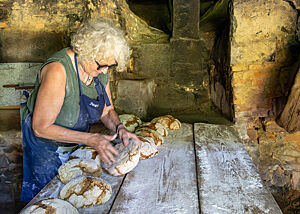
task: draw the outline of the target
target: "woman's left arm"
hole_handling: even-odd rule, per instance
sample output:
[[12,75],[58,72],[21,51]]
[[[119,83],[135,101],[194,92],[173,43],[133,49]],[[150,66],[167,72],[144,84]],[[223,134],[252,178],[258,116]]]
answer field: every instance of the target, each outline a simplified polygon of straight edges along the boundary
[[[106,92],[109,98],[111,105],[112,106],[107,106],[105,105],[101,118],[101,120],[108,129],[114,132],[116,132],[117,126],[122,123],[121,122],[118,116],[118,115],[114,109],[113,103],[112,102],[110,88],[109,79],[108,77],[108,82],[106,88]],[[140,146],[140,141],[136,135],[135,134],[128,131],[123,124],[119,126],[119,137],[122,141],[123,140],[124,145],[126,146],[128,145],[128,141],[131,137],[132,138],[136,139]]]

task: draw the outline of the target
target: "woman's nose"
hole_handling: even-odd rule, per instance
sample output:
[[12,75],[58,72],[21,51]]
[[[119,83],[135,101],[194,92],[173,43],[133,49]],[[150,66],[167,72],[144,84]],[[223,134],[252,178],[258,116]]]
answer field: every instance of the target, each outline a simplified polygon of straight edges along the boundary
[[101,69],[97,72],[101,73],[105,73],[106,74],[108,70],[108,67],[101,67],[103,68],[99,68]]

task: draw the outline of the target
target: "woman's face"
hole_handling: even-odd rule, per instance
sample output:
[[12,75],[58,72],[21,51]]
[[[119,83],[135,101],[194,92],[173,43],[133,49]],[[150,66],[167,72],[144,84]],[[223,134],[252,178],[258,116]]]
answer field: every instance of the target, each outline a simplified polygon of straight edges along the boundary
[[105,59],[95,59],[95,60],[90,62],[89,64],[85,65],[85,70],[90,76],[95,77],[102,73],[106,74],[111,67],[117,66],[117,64],[115,60],[113,59],[103,60]]

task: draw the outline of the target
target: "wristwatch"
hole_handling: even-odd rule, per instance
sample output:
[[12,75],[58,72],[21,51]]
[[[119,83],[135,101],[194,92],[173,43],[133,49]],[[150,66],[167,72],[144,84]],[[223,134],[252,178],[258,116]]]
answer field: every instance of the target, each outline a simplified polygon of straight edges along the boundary
[[117,125],[116,128],[116,132],[117,136],[115,140],[114,141],[118,144],[123,142],[119,137],[119,130],[121,126],[122,128],[122,125],[125,129],[125,126],[121,123]]

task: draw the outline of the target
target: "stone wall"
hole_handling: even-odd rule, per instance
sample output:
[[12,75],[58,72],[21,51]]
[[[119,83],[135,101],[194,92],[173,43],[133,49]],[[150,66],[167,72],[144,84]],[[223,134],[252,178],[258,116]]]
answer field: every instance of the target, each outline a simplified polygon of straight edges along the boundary
[[131,12],[125,0],[113,0],[115,1],[104,0],[92,1],[94,0],[82,1],[78,0],[70,1],[64,0],[56,1],[18,0],[14,1],[10,0],[0,0],[0,42],[1,46],[0,57],[0,62],[41,62],[58,50],[69,45],[70,35],[79,25],[82,22],[100,15],[115,21],[122,29],[126,31],[126,36],[130,42],[138,43],[167,42],[168,36],[160,30],[154,28],[150,28],[144,21],[140,19]]
[[[182,1],[175,2],[174,13],[174,35],[170,43],[169,35],[158,29],[153,28],[131,11],[125,0],[77,1],[45,1],[23,0],[14,1],[0,0],[0,10],[4,13],[0,18],[0,42],[1,46],[0,53],[0,61],[8,63],[15,62],[41,62],[56,51],[68,45],[70,35],[82,21],[99,15],[113,20],[126,32],[126,37],[132,48],[132,57],[129,69],[121,74],[114,73],[111,79],[112,93],[116,109],[123,113],[134,113],[146,120],[161,114],[178,114],[198,112],[204,122],[206,116],[214,117],[217,112],[210,103],[208,86],[209,82],[208,72],[210,52],[214,38],[210,34],[199,32],[199,1],[191,1],[182,5]],[[0,105],[17,105],[21,92],[11,88],[2,90],[2,98],[6,101],[0,100]],[[138,93],[134,87],[140,84],[142,89],[153,95],[145,99],[144,92]],[[11,76],[5,84],[17,84],[26,81],[18,78],[13,82],[7,82],[14,77]],[[30,65],[23,64],[24,68],[18,67],[14,73],[19,73]],[[1,71],[6,76],[10,76],[11,70],[8,69]],[[124,90],[128,91],[128,95],[123,93],[121,98],[119,93]],[[128,79],[134,84],[123,84],[129,83]],[[184,17],[191,17],[186,21]],[[6,66],[16,67],[10,64]],[[187,16],[186,11],[190,11]]]
[[297,29],[299,16],[299,1],[261,0],[252,1],[236,0],[233,3],[233,9],[231,29],[231,80],[233,91],[233,100],[235,115],[235,126],[239,131],[241,137],[247,142],[247,149],[257,166],[262,177],[273,193],[279,204],[285,213],[295,212],[299,211],[299,202],[300,144],[299,132],[290,134],[276,124],[275,120],[282,110],[285,104],[291,88],[300,63],[299,53],[300,49],[297,33]]
[[276,124],[276,122],[271,118],[256,118],[252,123],[248,123],[248,127],[255,129],[255,139],[246,142],[246,148],[256,165],[261,176],[266,185],[270,190],[284,213],[295,213],[299,212],[300,188],[300,132],[298,132],[291,134]]
[[9,207],[15,207],[15,209],[19,205],[15,203],[20,200],[21,187],[22,183],[22,152],[21,133],[20,131],[10,130],[11,131],[0,132],[0,190],[1,188],[0,195],[0,207],[3,213],[14,213],[13,210],[10,210]]
[[232,76],[232,85],[234,89],[234,96],[235,116],[237,119],[245,117],[266,117],[274,115],[279,112],[273,112],[273,106],[276,106],[276,100],[285,95],[286,97],[298,68],[299,44],[296,37],[296,31],[298,15],[296,10],[286,1],[275,0],[277,1],[256,1],[255,4],[251,1],[234,1],[234,8],[232,24],[231,56]]

